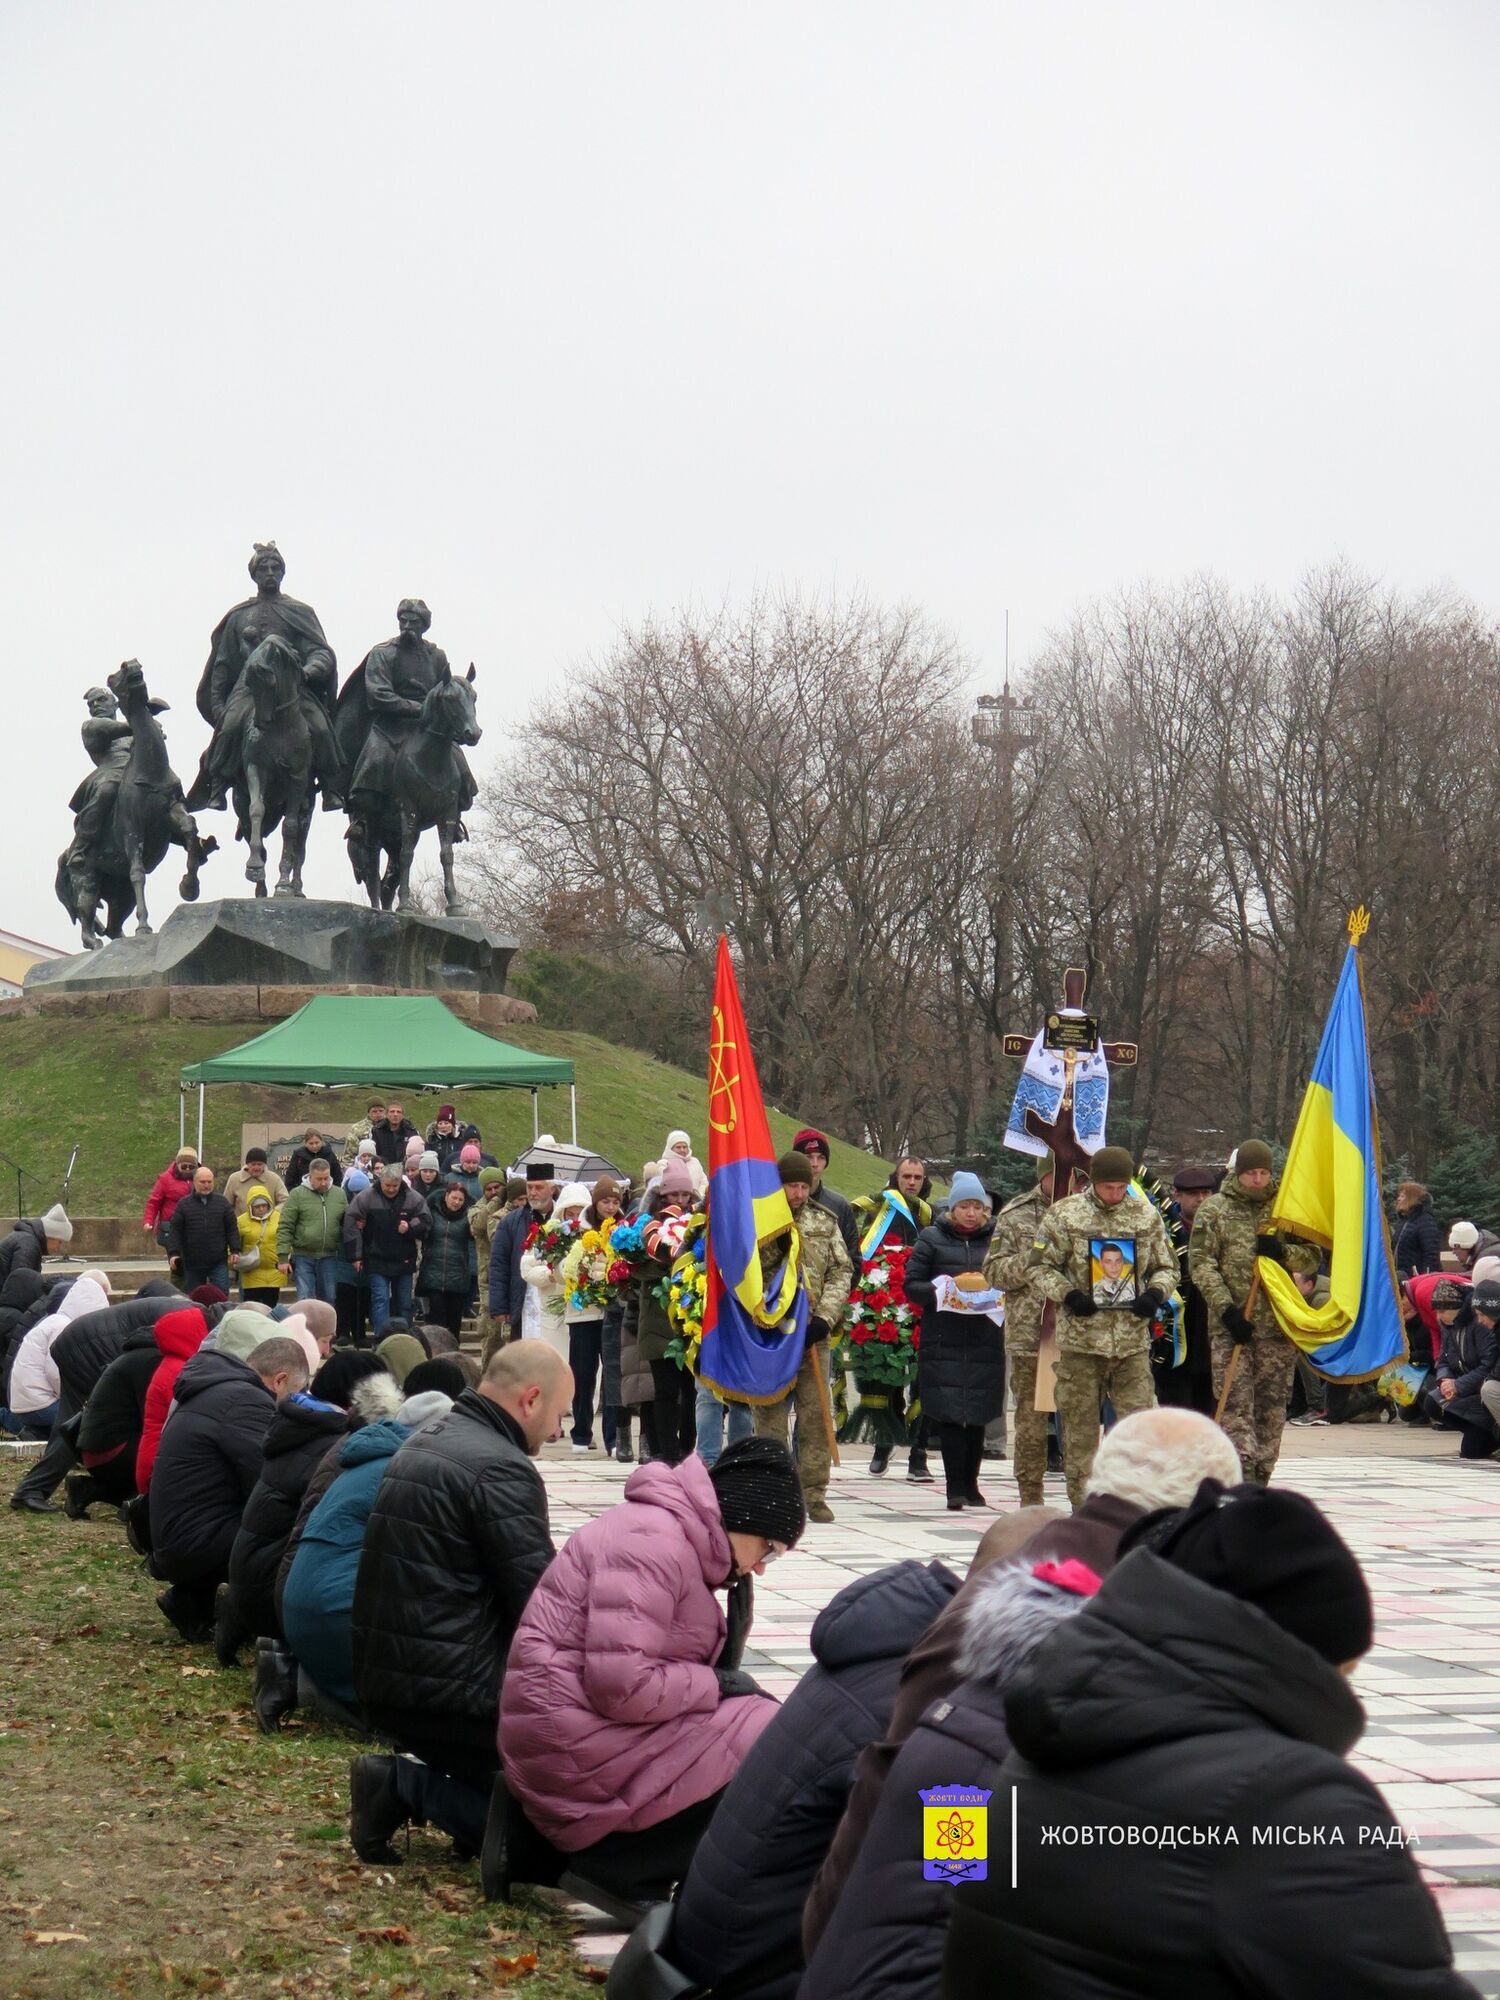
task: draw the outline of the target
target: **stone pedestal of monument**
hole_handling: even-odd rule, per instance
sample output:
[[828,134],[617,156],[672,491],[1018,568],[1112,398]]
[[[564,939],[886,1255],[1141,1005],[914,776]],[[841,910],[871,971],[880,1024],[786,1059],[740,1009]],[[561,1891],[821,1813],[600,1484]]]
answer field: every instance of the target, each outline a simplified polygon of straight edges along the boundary
[[45,1003],[50,996],[140,992],[149,989],[285,988],[502,995],[517,940],[486,928],[477,920],[404,911],[382,911],[351,903],[273,897],[220,900],[178,907],[153,935],[121,937],[99,950],[37,964],[26,974],[22,1000]]

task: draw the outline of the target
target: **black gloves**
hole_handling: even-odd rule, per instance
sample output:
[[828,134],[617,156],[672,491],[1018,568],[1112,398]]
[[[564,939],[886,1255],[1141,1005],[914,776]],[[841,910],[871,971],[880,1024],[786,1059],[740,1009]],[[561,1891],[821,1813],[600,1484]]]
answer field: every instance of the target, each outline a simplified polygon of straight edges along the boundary
[[1142,1320],[1150,1320],[1161,1307],[1162,1301],[1160,1294],[1149,1288],[1140,1294],[1138,1298],[1129,1305],[1128,1310],[1136,1317]]
[[1091,1317],[1099,1311],[1099,1307],[1089,1294],[1079,1289],[1074,1289],[1067,1293],[1063,1301],[1064,1306],[1074,1317],[1085,1318]]
[[1285,1246],[1279,1235],[1272,1233],[1257,1235],[1255,1242],[1255,1254],[1285,1265]]
[[819,1344],[827,1341],[831,1330],[828,1322],[818,1316],[810,1316],[808,1324],[807,1345]]
[[1231,1304],[1223,1309],[1220,1316],[1222,1323],[1236,1345],[1243,1345],[1251,1339],[1253,1334],[1253,1325],[1238,1306]]
[[752,1676],[740,1669],[717,1668],[715,1671],[721,1699],[760,1695],[764,1692]]

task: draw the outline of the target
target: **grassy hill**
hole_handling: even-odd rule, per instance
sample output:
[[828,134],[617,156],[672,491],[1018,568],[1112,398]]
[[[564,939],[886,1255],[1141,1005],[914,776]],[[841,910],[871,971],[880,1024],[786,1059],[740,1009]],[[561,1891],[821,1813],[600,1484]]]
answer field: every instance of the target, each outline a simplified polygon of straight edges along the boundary
[[[172,1156],[178,1140],[178,1078],[181,1067],[232,1047],[264,1029],[266,1023],[216,1024],[38,1020],[0,1021],[0,1152],[42,1179],[54,1199],[73,1143],[81,1145],[69,1206],[78,1214],[123,1214],[139,1209],[155,1176]],[[668,1129],[683,1126],[706,1164],[706,1080],[583,1032],[517,1027],[503,1038],[535,1052],[572,1058],[577,1076],[580,1140],[637,1175],[644,1159],[659,1157]],[[271,1118],[348,1124],[364,1115],[366,1091],[297,1091],[214,1087],[206,1094],[205,1155],[220,1170],[238,1163],[242,1122]],[[531,1140],[532,1108],[528,1092],[471,1092],[461,1096],[460,1113],[481,1127],[488,1149],[505,1162]],[[889,1163],[834,1140],[829,1183],[852,1196],[872,1190],[889,1174]],[[567,1090],[542,1091],[540,1101],[541,1130],[569,1138]],[[423,1129],[436,1113],[438,1095],[403,1093],[407,1114]],[[771,1113],[775,1144],[784,1149],[805,1119]],[[14,1171],[0,1162],[0,1215],[9,1215],[15,1203]],[[189,1139],[196,1133],[196,1091],[189,1100]],[[38,1190],[28,1181],[25,1207],[35,1213]]]

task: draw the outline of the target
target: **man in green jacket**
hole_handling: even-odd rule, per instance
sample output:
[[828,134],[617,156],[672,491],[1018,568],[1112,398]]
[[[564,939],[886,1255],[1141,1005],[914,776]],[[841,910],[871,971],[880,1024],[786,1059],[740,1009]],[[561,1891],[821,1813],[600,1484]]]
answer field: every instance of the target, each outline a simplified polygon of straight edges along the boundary
[[481,1168],[478,1177],[482,1193],[469,1212],[470,1231],[476,1247],[478,1267],[479,1329],[482,1350],[487,1356],[492,1350],[493,1321],[489,1309],[487,1278],[495,1226],[508,1209],[507,1178],[503,1170],[497,1167]]
[[1214,1395],[1222,1396],[1232,1353],[1243,1348],[1219,1422],[1239,1453],[1246,1482],[1267,1485],[1277,1462],[1298,1349],[1278,1328],[1268,1295],[1260,1288],[1247,1315],[1258,1254],[1286,1262],[1284,1241],[1270,1229],[1269,1217],[1275,1194],[1272,1153],[1265,1142],[1251,1138],[1240,1145],[1219,1192],[1205,1200],[1195,1216],[1189,1250],[1189,1272],[1208,1309]]
[[[776,1403],[753,1408],[754,1433],[787,1444],[793,1415],[796,1419],[796,1458],[809,1520],[825,1524],[835,1519],[825,1497],[832,1468],[826,1409],[829,1340],[844,1315],[853,1281],[853,1267],[837,1216],[814,1199],[814,1172],[804,1153],[794,1150],[777,1163],[799,1240],[809,1314],[806,1342],[799,1370],[787,1394]],[[785,1237],[774,1239],[778,1263]]]
[[328,1161],[314,1156],[306,1179],[285,1196],[278,1219],[277,1246],[281,1271],[292,1275],[298,1300],[316,1298],[332,1305],[336,1303],[336,1268],[348,1198],[341,1187],[334,1186]]
[[1005,1294],[1005,1343],[1011,1390],[1015,1400],[1013,1468],[1022,1507],[1043,1505],[1047,1452],[1047,1413],[1034,1407],[1045,1296],[1033,1286],[1033,1245],[1052,1198],[1053,1170],[1047,1164],[1035,1187],[1008,1202],[1000,1211],[984,1267],[984,1276]]
[[[1069,1500],[1076,1510],[1084,1501],[1099,1437],[1101,1401],[1108,1396],[1118,1418],[1152,1407],[1155,1399],[1149,1360],[1150,1320],[1176,1289],[1180,1272],[1160,1213],[1148,1199],[1130,1188],[1135,1163],[1125,1148],[1105,1146],[1090,1161],[1090,1187],[1049,1207],[1041,1218],[1034,1243],[1031,1282],[1037,1294],[1056,1303],[1058,1354],[1055,1389]],[[1131,1271],[1131,1282],[1126,1287],[1107,1274],[1116,1259]]]

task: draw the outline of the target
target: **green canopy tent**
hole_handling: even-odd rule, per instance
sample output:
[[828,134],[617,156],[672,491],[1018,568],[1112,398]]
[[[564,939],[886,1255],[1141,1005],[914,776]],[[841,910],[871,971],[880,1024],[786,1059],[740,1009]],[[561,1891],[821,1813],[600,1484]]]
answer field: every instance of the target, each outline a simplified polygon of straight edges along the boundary
[[574,1144],[577,1140],[575,1071],[572,1061],[539,1055],[497,1040],[462,1023],[435,995],[389,997],[320,995],[258,1037],[182,1070],[180,1086],[180,1141],[186,1137],[186,1091],[198,1085],[198,1149],[203,1150],[205,1088],[211,1084],[265,1085],[317,1089],[348,1087],[435,1091],[484,1088],[530,1089],[533,1101],[534,1135],[539,1129],[538,1094],[541,1087],[569,1086]]

